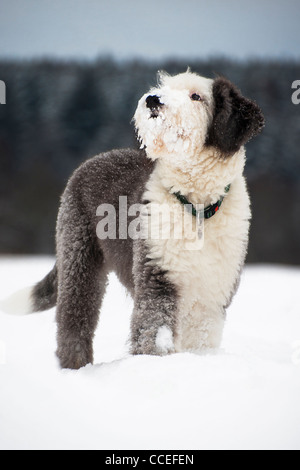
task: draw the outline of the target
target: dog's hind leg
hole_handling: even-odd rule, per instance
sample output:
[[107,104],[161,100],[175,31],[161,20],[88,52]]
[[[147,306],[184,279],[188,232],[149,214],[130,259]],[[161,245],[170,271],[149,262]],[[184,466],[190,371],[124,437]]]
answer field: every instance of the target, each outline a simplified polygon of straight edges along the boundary
[[57,341],[58,345],[57,355],[63,368],[78,369],[93,362],[93,338],[98,321],[99,313],[107,282],[107,274],[103,254],[97,242],[95,231],[88,222],[73,209],[70,214],[62,213],[59,218],[58,224],[57,241],[58,296],[57,311]]

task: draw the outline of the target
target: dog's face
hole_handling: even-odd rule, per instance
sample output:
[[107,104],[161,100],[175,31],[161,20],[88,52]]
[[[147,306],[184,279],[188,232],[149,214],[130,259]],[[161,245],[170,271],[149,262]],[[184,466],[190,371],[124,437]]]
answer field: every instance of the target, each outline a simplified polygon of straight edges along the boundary
[[243,97],[237,88],[228,81],[222,78],[213,80],[204,78],[189,72],[172,77],[165,74],[160,74],[160,83],[157,88],[153,88],[140,99],[134,118],[135,125],[142,147],[146,147],[148,156],[153,159],[163,158],[180,163],[188,161],[192,163],[206,147],[214,147],[220,157],[227,157],[237,152],[248,140],[259,132],[264,124],[263,116],[258,106],[253,102]]
[[196,150],[204,146],[208,129],[212,121],[213,98],[212,93],[213,80],[206,79],[190,73],[186,73],[172,77],[162,74],[160,76],[160,87],[152,89],[140,99],[134,118],[139,137],[142,143],[147,149],[148,155],[154,159],[160,157],[174,156],[190,157],[195,154]]

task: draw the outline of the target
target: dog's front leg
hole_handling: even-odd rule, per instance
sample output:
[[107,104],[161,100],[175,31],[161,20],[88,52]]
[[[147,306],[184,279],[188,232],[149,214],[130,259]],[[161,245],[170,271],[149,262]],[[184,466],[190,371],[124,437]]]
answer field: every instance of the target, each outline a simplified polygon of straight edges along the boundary
[[[174,338],[176,322],[174,299],[167,294],[161,296],[160,293],[157,298],[155,292],[146,290],[141,298],[136,299],[134,310],[131,323],[131,354],[163,355],[175,352],[174,343]],[[156,287],[160,288],[159,283]]]
[[148,260],[145,256],[144,250],[139,250],[138,262],[134,262],[135,288],[135,304],[131,324],[131,354],[163,355],[175,352],[174,343],[174,339],[176,331],[178,300],[177,289],[168,278],[167,272],[162,271],[159,267]]

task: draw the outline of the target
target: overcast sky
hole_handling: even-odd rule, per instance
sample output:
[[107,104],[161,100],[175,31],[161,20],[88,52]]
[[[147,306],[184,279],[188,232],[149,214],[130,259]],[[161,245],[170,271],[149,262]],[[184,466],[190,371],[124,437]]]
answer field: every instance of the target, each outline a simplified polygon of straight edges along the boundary
[[300,0],[155,0],[151,1],[137,0],[0,0],[0,57],[12,57],[24,58],[46,56],[53,56],[63,58],[78,57],[92,59],[102,54],[110,54],[119,59],[135,57],[146,59],[159,59],[167,57],[201,58],[216,54],[244,58],[256,56],[263,57],[300,57]]

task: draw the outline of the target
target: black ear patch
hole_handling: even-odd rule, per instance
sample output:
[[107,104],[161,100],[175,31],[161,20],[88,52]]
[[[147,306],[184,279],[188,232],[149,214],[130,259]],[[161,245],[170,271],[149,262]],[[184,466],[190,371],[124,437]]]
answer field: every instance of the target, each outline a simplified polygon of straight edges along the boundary
[[239,148],[260,132],[264,126],[265,121],[262,113],[258,105],[254,102],[242,96],[239,90],[229,81],[223,78],[218,78],[214,80],[213,89],[213,94],[215,106],[212,124],[208,134],[206,144],[217,148],[226,156],[230,156],[239,150]]

